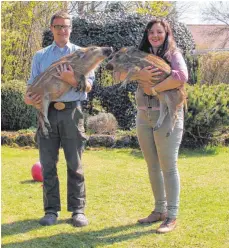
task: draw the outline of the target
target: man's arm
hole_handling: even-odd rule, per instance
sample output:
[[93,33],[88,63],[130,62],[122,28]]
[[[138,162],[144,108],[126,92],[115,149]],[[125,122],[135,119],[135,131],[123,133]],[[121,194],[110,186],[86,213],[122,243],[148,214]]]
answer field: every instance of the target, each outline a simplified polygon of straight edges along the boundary
[[93,71],[91,71],[88,76],[86,83],[86,87],[85,92],[87,93],[91,91],[95,78],[95,72]]
[[27,83],[27,88],[26,93],[24,97],[24,102],[28,105],[39,105],[41,103],[41,99],[39,95],[35,94],[32,95],[28,88],[29,88],[29,85],[32,84],[32,83],[36,76],[40,74],[38,66],[37,54],[35,54],[32,61],[31,70],[30,78]]

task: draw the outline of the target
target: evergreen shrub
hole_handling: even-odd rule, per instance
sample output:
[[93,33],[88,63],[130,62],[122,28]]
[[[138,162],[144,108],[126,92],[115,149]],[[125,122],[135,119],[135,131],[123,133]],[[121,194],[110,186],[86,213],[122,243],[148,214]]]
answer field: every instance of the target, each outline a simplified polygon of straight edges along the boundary
[[229,85],[225,84],[211,85],[213,86],[195,84],[195,86],[189,86],[187,90],[188,94],[188,111],[185,116],[185,131],[182,144],[185,147],[193,147],[191,148],[201,147],[207,145],[217,145],[219,144],[224,145],[228,142],[229,136]]
[[14,80],[7,83],[2,84],[1,89],[1,129],[4,130],[10,131],[11,130],[15,130],[26,129],[36,125],[36,110],[31,106],[26,105],[24,102],[24,96],[26,89],[26,83],[21,81],[15,80]]

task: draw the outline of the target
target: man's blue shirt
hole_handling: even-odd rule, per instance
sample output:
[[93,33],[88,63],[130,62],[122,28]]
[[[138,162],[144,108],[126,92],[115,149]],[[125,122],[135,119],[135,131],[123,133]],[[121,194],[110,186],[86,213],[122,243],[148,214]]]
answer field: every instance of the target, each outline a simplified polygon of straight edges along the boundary
[[[33,58],[32,63],[30,78],[27,83],[31,85],[36,76],[40,75],[43,72],[53,63],[55,62],[64,56],[69,54],[72,53],[80,48],[80,47],[76,45],[69,42],[64,46],[66,47],[60,48],[58,47],[54,41],[50,46],[45,47],[44,49],[40,50],[35,54]],[[83,92],[76,91],[76,89],[72,87],[71,88],[67,93],[66,93],[56,100],[57,101],[61,101],[66,102],[80,100],[86,100],[87,97],[87,93]],[[94,72],[91,72],[88,77],[88,80],[92,85],[95,78]]]

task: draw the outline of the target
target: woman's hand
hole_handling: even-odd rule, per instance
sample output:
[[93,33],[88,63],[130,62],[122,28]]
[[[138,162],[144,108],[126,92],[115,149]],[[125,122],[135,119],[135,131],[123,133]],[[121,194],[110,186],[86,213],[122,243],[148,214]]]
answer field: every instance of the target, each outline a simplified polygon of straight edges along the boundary
[[148,95],[157,95],[157,92],[155,92],[155,83],[153,83],[150,81],[145,81],[141,80],[139,81],[138,82],[139,86],[142,88],[144,93]]
[[141,88],[142,88],[144,93],[148,95],[152,95],[152,88],[156,85],[150,81],[147,81],[139,80],[138,83]]
[[148,66],[144,68],[138,72],[137,76],[137,80],[142,81],[142,80],[145,81],[155,81],[160,79],[160,74],[161,76],[162,72],[160,72],[158,68],[153,68],[152,66]]
[[55,76],[62,80],[68,83],[74,87],[77,87],[77,83],[78,84],[75,78],[74,72],[72,67],[70,66],[72,65],[61,64],[57,69],[58,74],[59,75]]
[[142,70],[138,72],[138,83],[141,88],[142,88],[144,93],[148,95],[152,95],[153,94],[152,87],[156,86],[155,85],[155,81],[160,79],[160,74],[161,76],[162,72],[160,72],[158,68],[152,68],[152,66],[149,66],[142,69]]
[[146,88],[142,88],[144,93],[147,95],[152,95],[152,87],[144,87]]

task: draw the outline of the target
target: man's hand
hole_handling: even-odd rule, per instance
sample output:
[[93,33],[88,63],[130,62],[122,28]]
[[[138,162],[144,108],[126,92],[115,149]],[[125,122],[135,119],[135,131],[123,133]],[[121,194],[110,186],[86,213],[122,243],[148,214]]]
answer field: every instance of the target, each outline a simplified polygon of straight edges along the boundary
[[[71,66],[71,65],[61,64],[58,68],[57,66],[57,71],[59,75],[55,76],[57,77],[73,86],[75,88],[77,87],[78,83],[75,78],[74,72],[72,67]],[[86,82],[86,87],[85,92],[90,92],[92,88],[91,84],[87,81]]]
[[28,91],[25,96],[24,98],[24,102],[28,105],[32,105],[38,109],[39,109],[39,106],[41,102],[41,98],[40,95],[36,94],[32,94],[32,93]]
[[87,92],[87,93],[91,91],[92,87],[91,82],[90,84],[87,80],[86,82],[86,85],[85,92]]
[[78,84],[78,82],[76,81],[73,69],[71,66],[72,65],[61,64],[57,69],[58,74],[59,75],[55,76],[62,80],[68,83],[74,87],[76,88]]

